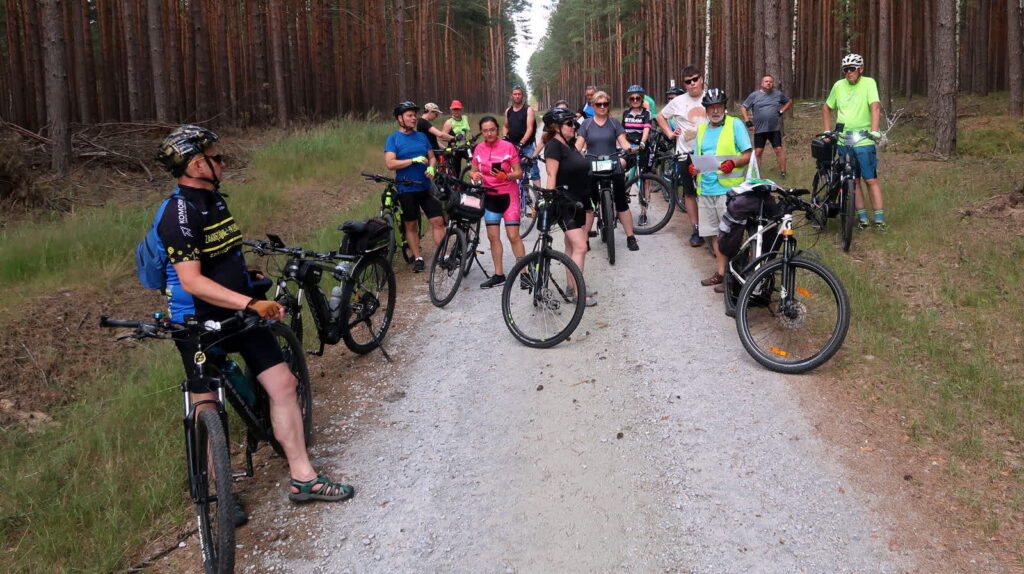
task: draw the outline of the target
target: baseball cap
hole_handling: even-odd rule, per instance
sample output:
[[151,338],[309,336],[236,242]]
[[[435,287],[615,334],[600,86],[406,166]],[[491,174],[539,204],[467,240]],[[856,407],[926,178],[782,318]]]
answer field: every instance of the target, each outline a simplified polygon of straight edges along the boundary
[[430,102],[432,103],[428,103],[424,106],[424,110],[427,112],[436,112],[440,113],[441,110],[437,104]]
[[463,107],[462,103],[458,100],[453,100],[450,105],[450,109],[462,109]]

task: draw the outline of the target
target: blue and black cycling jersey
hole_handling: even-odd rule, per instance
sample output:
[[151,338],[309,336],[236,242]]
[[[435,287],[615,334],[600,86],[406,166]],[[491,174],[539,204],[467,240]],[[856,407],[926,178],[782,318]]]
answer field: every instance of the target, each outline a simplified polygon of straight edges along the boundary
[[156,230],[168,252],[167,279],[166,292],[171,320],[181,322],[188,314],[203,319],[225,319],[231,316],[232,310],[215,306],[185,292],[173,267],[174,262],[200,261],[202,275],[231,290],[248,295],[253,293],[242,252],[242,235],[238,225],[229,211],[223,196],[215,191],[179,186],[179,193],[184,199],[172,197]]

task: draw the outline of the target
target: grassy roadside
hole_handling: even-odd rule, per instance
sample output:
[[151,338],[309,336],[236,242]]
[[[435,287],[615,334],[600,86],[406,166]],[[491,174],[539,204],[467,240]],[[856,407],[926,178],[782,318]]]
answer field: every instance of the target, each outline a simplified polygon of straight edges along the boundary
[[[180,361],[171,345],[150,344],[119,348],[128,356],[118,363],[117,373],[100,371],[77,385],[81,391],[74,402],[51,413],[57,424],[39,426],[31,433],[17,426],[1,429],[0,442],[4,454],[0,463],[0,571],[111,571],[122,565],[149,539],[181,523],[186,497],[182,470],[179,391]],[[0,308],[8,316],[55,286],[78,293],[103,293],[118,279],[136,289],[131,251],[152,219],[153,206],[126,209],[109,206],[89,212],[82,212],[58,221],[21,228],[5,234],[0,245]],[[336,186],[357,181],[359,169],[379,169],[381,143],[392,128],[388,124],[345,121],[322,126],[265,143],[254,150],[243,182],[228,180],[224,187],[243,229],[262,230],[289,208],[290,192],[297,187],[314,183]],[[338,238],[333,224],[322,229],[307,229],[300,242],[319,237],[324,246]],[[357,208],[336,215],[341,219],[365,216],[374,202],[366,199]],[[230,138],[224,144],[231,153]]]
[[[824,372],[872,408],[895,411],[905,422],[906,440],[938,462],[969,527],[989,541],[1006,544],[1006,550],[1021,565],[1024,559],[1024,416],[1024,382],[1021,377],[1024,322],[1021,261],[1024,256],[1024,154],[1024,123],[999,114],[1006,108],[1005,93],[986,98],[963,98],[958,126],[958,157],[944,162],[930,155],[922,102],[896,102],[910,111],[889,134],[891,145],[880,156],[880,180],[884,189],[890,233],[856,232],[851,253],[838,251],[834,226],[812,247],[840,275],[852,301],[854,316],[843,350]],[[809,186],[813,172],[808,149],[809,135],[820,130],[820,106],[799,107],[798,117],[787,125],[789,134],[803,134],[798,144],[787,145],[791,165],[786,185]],[[765,151],[768,178],[776,176],[774,154]]]

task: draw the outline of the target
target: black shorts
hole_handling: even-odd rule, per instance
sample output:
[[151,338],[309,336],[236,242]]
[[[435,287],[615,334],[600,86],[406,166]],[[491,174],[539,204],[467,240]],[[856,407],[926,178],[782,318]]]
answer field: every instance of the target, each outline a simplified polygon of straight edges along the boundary
[[575,204],[564,202],[559,202],[557,206],[556,217],[556,221],[559,227],[564,231],[584,228],[586,220],[586,201],[579,201],[584,205],[584,209],[577,208]]
[[678,177],[684,193],[684,197],[697,197],[697,192],[695,182],[693,177],[689,173],[689,168],[692,164],[692,161],[688,155],[682,160],[677,163]]
[[411,222],[418,221],[420,217],[420,209],[425,214],[428,219],[436,217],[441,217],[443,213],[443,209],[439,201],[428,191],[417,191],[398,193],[398,199],[403,211],[402,220],[406,222]]
[[782,138],[781,131],[774,131],[770,132],[754,133],[754,147],[759,149],[764,148],[766,143],[770,142],[773,148],[782,147]]
[[[217,342],[224,333],[207,333],[203,335],[204,346],[210,343],[216,343],[216,347],[228,353],[239,353],[251,372],[255,376],[272,367],[285,361],[282,351],[274,335],[269,327],[252,329]],[[196,346],[186,341],[175,341],[182,358],[187,378],[191,378],[197,376],[197,367],[194,362]],[[210,392],[209,388],[196,388],[192,387],[191,392]]]

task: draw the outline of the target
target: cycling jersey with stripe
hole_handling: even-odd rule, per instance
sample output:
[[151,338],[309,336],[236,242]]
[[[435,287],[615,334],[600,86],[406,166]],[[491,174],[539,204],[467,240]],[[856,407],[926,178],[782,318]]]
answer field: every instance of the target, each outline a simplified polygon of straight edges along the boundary
[[242,235],[238,225],[228,210],[224,197],[215,191],[179,186],[179,193],[185,199],[171,199],[156,229],[168,253],[166,292],[171,320],[180,322],[189,314],[199,318],[219,320],[230,317],[234,311],[212,305],[184,291],[172,264],[200,260],[202,275],[227,288],[246,295],[252,295],[244,258],[241,251]]

